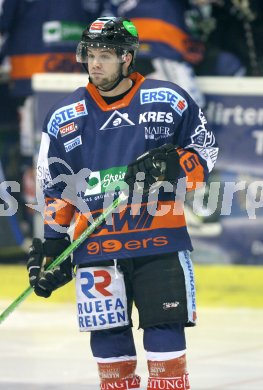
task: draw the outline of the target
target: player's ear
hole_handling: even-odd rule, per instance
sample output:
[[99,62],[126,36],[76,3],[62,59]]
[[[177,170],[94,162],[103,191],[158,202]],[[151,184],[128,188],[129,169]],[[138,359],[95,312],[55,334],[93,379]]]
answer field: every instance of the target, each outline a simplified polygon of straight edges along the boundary
[[133,57],[131,53],[129,51],[125,56],[124,61],[126,62],[124,63],[129,63],[130,66]]
[[123,62],[124,72],[125,75],[128,75],[129,71],[129,68],[131,64],[133,56],[132,55],[129,51],[123,58]]

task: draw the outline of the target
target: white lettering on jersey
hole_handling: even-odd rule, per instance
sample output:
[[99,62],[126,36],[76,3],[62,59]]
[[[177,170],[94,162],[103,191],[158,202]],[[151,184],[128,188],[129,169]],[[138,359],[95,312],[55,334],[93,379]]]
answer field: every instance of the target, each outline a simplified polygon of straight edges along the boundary
[[174,135],[174,133],[169,127],[165,126],[145,126],[145,139],[152,139],[156,140],[163,139],[170,137]]
[[51,184],[52,180],[49,168],[48,159],[48,153],[50,142],[50,138],[48,134],[46,133],[42,133],[41,145],[40,148],[37,165],[37,172],[36,176],[41,188],[43,189],[48,188]]
[[139,117],[139,124],[144,123],[154,122],[167,123],[173,123],[173,116],[172,112],[143,112],[145,113],[141,113]]

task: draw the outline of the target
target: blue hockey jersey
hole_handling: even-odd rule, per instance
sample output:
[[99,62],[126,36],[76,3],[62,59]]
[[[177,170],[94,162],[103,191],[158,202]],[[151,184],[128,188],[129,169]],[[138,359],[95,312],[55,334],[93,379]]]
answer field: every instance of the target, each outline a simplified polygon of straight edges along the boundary
[[[63,237],[70,226],[74,228],[74,240],[112,202],[117,193],[125,189],[124,177],[127,165],[147,151],[167,143],[177,144],[180,161],[182,182],[187,181],[188,190],[193,190],[202,184],[213,167],[217,156],[218,148],[214,137],[201,110],[185,91],[173,83],[147,79],[137,73],[133,73],[130,77],[135,84],[125,97],[114,103],[107,105],[93,84],[78,89],[58,103],[47,116],[44,125],[37,169],[38,178],[44,191],[46,203],[45,214],[45,238],[56,238]],[[96,260],[141,256],[192,249],[191,242],[187,231],[182,202],[170,183],[164,183],[160,189],[145,197],[139,194],[131,195],[126,204],[119,207],[108,220],[99,227],[74,253],[74,262],[78,264]]]

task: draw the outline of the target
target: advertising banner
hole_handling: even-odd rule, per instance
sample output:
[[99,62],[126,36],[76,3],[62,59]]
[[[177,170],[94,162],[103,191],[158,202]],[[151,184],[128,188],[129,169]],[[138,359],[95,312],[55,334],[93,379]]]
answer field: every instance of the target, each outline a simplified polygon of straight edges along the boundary
[[[215,172],[211,175],[209,184],[210,190],[203,199],[207,200],[210,194],[210,209],[215,208],[213,214],[209,215],[209,208],[201,212],[198,219],[193,217],[193,212],[188,212],[189,218],[190,232],[192,237],[195,250],[193,257],[199,262],[214,263],[263,264],[263,107],[262,103],[263,93],[263,80],[256,78],[216,78],[208,77],[199,79],[200,86],[206,96],[206,116],[216,135],[220,150]],[[198,194],[196,200],[198,212]],[[218,199],[217,207],[215,207],[217,197]]]

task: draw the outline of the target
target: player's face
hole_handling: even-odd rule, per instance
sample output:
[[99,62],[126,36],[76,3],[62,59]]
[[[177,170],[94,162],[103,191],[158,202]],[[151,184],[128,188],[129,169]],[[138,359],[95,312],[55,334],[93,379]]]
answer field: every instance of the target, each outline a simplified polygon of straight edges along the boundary
[[120,59],[116,53],[114,49],[98,49],[88,48],[88,63],[89,75],[93,84],[97,87],[103,89],[107,89],[111,87],[118,80],[122,65],[121,66]]

